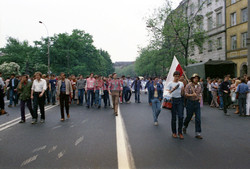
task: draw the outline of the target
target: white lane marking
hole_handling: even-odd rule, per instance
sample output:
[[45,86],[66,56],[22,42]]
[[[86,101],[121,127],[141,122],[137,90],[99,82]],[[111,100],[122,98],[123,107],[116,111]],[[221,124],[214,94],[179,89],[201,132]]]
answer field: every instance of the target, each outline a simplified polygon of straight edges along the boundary
[[57,145],[55,146],[54,146],[47,152],[50,153],[56,150],[57,149]]
[[38,156],[39,155],[36,155],[24,161],[21,165],[21,167],[22,167],[36,160]]
[[45,145],[41,147],[39,147],[37,148],[32,151],[33,153],[46,149],[47,146]]
[[87,118],[85,121],[84,119],[81,123],[83,124],[87,122],[88,120]]
[[135,169],[135,166],[133,158],[130,147],[128,140],[127,134],[123,119],[121,114],[120,107],[118,107],[118,115],[116,118],[116,131],[117,147],[118,165],[118,169]]
[[[2,131],[19,123],[20,118],[17,118],[11,121],[15,121],[10,124],[9,123],[11,122],[8,122],[4,124],[0,125],[5,127],[0,128],[0,131]],[[45,111],[53,108],[57,106],[50,106],[52,107],[45,108]],[[31,115],[26,115],[26,120],[32,117],[31,116]],[[38,112],[40,112],[39,110]]]
[[75,143],[75,147],[76,146],[84,140],[84,136],[83,136],[79,138],[78,138]]
[[61,151],[59,154],[58,152],[58,157],[57,155],[58,159],[59,159],[64,156],[64,155],[66,151],[65,150]]
[[60,125],[58,126],[56,126],[51,129],[54,130],[63,126]]

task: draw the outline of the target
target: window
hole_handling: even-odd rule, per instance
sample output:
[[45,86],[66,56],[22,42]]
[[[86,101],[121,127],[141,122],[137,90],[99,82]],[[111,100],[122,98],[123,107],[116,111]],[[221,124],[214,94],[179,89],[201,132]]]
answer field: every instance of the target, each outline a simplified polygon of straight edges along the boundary
[[220,37],[218,38],[217,39],[217,48],[218,50],[222,49],[222,38]]
[[249,9],[245,8],[241,10],[241,22],[245,22],[248,21],[248,10]]
[[242,48],[246,48],[247,46],[247,34],[248,36],[247,32],[243,33],[241,35],[241,46]]
[[231,0],[231,4],[237,3],[236,2],[236,0]]
[[208,16],[208,30],[211,30],[213,28],[213,24],[212,17],[211,15],[209,18]]
[[237,12],[231,14],[231,26],[237,25],[236,24],[236,13]]
[[222,25],[222,13],[220,12],[218,13],[217,13],[216,17],[217,27],[221,25]]
[[211,40],[209,40],[208,43],[208,52],[211,52],[213,48],[213,45]]
[[237,36],[235,35],[236,36],[232,36],[231,39],[231,50],[233,50],[237,49]]

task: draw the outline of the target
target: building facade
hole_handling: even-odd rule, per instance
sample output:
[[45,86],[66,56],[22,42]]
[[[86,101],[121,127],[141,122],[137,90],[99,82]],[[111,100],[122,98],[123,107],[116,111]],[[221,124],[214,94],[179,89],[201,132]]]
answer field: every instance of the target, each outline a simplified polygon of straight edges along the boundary
[[226,13],[225,4],[225,0],[189,0],[188,3],[187,15],[192,21],[192,18],[198,18],[199,20],[198,24],[195,25],[195,29],[199,28],[201,30],[205,30],[207,37],[205,41],[201,46],[191,45],[190,48],[190,55],[189,57],[197,62],[205,62],[209,60],[226,60],[226,25],[225,21],[226,21],[225,17]]
[[248,53],[247,46],[247,40],[248,34],[247,36],[248,28],[248,10],[247,6],[248,4],[247,0],[226,0],[226,25],[227,53],[227,60],[231,60],[237,64],[237,76],[241,76],[247,73],[247,57]]

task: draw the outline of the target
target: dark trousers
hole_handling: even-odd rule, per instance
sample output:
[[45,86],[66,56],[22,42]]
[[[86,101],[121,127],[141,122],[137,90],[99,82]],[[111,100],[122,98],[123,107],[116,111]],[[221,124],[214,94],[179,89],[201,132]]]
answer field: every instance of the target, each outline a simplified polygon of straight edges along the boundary
[[211,91],[207,91],[207,96],[208,104],[210,105],[212,101],[212,95]]
[[[131,94],[131,91],[129,87],[124,87],[123,90],[123,98],[121,98],[126,100],[124,101],[127,102],[130,100],[132,92]],[[124,100],[122,100],[122,101],[123,101]]]
[[49,105],[50,101],[50,92],[48,88],[45,93],[46,95],[47,102]]
[[60,93],[60,103],[61,117],[62,118],[64,119],[64,106],[66,110],[66,114],[69,115],[69,95],[67,95],[64,93]]
[[78,89],[78,93],[79,103],[81,106],[83,103],[84,97],[85,89]]
[[229,93],[223,93],[222,97],[223,95],[223,107],[224,113],[227,113],[227,110],[229,106],[231,103],[231,98]]
[[56,89],[51,89],[50,94],[50,98],[52,99],[50,99],[54,105],[56,102]]
[[151,93],[148,89],[148,103],[152,103],[151,98],[150,100],[151,96]]
[[187,117],[185,118],[184,125],[187,128],[189,124],[189,123],[191,120],[194,112],[195,114],[195,129],[196,133],[201,133],[201,115],[200,106],[200,102],[198,101],[187,100],[187,104],[186,108],[187,112]]
[[41,115],[41,119],[45,120],[45,106],[44,108],[45,100],[45,94],[41,97],[39,97],[40,93],[41,92],[35,92],[34,95],[33,105],[34,109],[33,114],[33,119],[37,119],[38,117],[38,107],[39,105]]
[[17,103],[17,93],[18,92],[14,91],[14,89],[10,89],[10,105],[14,104],[13,103],[13,101],[16,106]]
[[109,92],[106,90],[104,90],[104,96],[103,94],[104,104],[106,108],[108,102],[109,96]]
[[[87,99],[87,104],[89,107],[91,103],[91,106],[93,106],[94,98],[94,90],[88,90],[87,93],[88,98]],[[91,100],[90,98],[91,96]]]
[[34,115],[32,107],[31,99],[27,99],[29,100],[23,100],[19,101],[21,102],[21,120],[25,121],[26,120],[25,115],[25,105],[26,103],[29,110],[32,117],[33,119],[33,113]]
[[171,108],[172,118],[171,123],[172,129],[172,133],[177,133],[176,128],[176,120],[177,120],[176,116],[178,116],[178,133],[181,134],[182,134],[183,122],[184,117],[183,112],[183,99],[181,98],[172,98],[172,110]]
[[246,94],[239,93],[238,101],[239,105],[239,114],[242,115],[246,115]]
[[3,91],[4,90],[0,89],[0,106],[1,110],[4,110],[5,108],[4,95]]
[[135,100],[136,102],[140,102],[140,90],[135,90]]

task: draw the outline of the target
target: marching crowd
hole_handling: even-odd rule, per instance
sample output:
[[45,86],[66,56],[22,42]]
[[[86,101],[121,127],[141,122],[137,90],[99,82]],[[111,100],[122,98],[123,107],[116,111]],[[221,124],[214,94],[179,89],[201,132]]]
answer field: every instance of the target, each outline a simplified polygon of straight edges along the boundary
[[[132,92],[134,93],[136,103],[141,103],[140,96],[143,89],[148,95],[148,104],[152,106],[154,125],[158,127],[158,118],[160,114],[162,106],[162,101],[170,100],[172,117],[171,121],[172,135],[175,138],[185,139],[183,134],[186,134],[189,123],[195,114],[195,130],[197,139],[202,139],[201,132],[201,107],[203,107],[204,98],[206,97],[210,106],[218,108],[224,111],[225,115],[229,116],[227,108],[236,108],[236,113],[244,117],[250,115],[250,76],[245,75],[243,78],[231,79],[229,74],[222,79],[212,79],[208,77],[205,82],[200,78],[198,74],[194,74],[190,79],[186,79],[178,70],[173,73],[174,80],[166,84],[166,80],[155,77],[143,80],[139,77],[133,78],[123,76],[118,79],[116,72],[107,77],[99,76],[92,73],[85,78],[81,74],[77,77],[73,75],[66,77],[65,73],[61,73],[60,76],[51,75],[51,76],[42,75],[40,72],[36,72],[34,76],[24,75],[17,77],[12,73],[11,78],[4,81],[0,72],[0,101],[1,115],[6,114],[4,98],[6,95],[10,101],[8,107],[16,106],[20,100],[21,114],[21,119],[20,123],[25,123],[25,106],[26,104],[32,117],[32,124],[38,123],[38,108],[39,106],[41,117],[40,123],[45,123],[45,105],[48,104],[56,105],[56,99],[59,103],[61,112],[61,121],[65,121],[65,115],[64,110],[66,110],[66,117],[70,118],[69,110],[70,104],[76,104],[83,107],[84,100],[88,109],[92,107],[101,108],[103,103],[104,108],[111,107],[114,109],[114,115],[118,116],[118,103],[130,103]],[[186,116],[184,120],[184,110],[186,107]],[[177,117],[178,119],[178,130],[176,127]],[[165,95],[171,96],[166,97]]]

